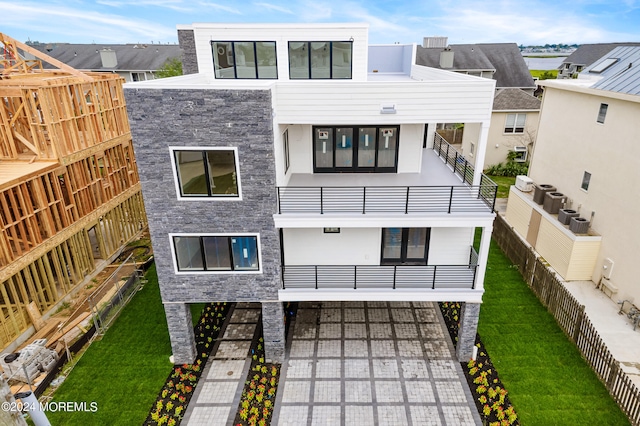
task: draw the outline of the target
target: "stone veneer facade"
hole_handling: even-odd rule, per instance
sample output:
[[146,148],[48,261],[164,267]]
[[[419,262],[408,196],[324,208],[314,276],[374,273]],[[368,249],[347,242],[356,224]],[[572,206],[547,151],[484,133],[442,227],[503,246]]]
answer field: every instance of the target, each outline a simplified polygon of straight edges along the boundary
[[193,30],[178,30],[178,36],[179,44],[182,50],[182,56],[183,74],[197,74],[199,71],[196,52],[194,32]]
[[[263,320],[267,358],[274,362],[282,362],[284,355],[284,330],[282,305],[278,300],[281,277],[279,235],[271,216],[276,212],[276,175],[275,171],[271,92],[267,90],[167,89],[137,89],[124,89],[131,128],[162,298],[165,308],[175,363],[191,363],[195,357],[195,343],[191,326],[191,317],[187,304],[201,302],[231,302],[240,301],[263,302]],[[168,233],[254,233],[259,234],[262,263],[262,274],[231,273],[227,274],[176,274]],[[237,147],[242,200],[218,200],[211,198],[192,200],[178,200],[170,155],[169,147]]]

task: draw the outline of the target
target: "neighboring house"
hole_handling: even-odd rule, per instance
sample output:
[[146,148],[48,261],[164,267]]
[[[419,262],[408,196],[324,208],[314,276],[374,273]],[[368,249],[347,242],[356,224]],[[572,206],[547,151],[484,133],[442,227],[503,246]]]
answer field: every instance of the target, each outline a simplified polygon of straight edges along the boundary
[[[0,347],[11,352],[34,332],[39,315],[48,316],[92,275],[96,274],[120,253],[120,249],[147,225],[132,145],[122,86],[123,80],[115,75],[100,75],[80,72],[0,33],[0,44],[4,47],[3,66],[0,70],[0,97],[3,101],[0,110],[0,278]],[[40,61],[54,63],[55,70],[40,70]],[[39,60],[20,60],[19,50]]]
[[[510,152],[517,152],[516,162],[529,162],[536,137],[541,101],[537,98],[519,89],[506,89],[498,90],[494,99],[491,126],[489,131],[487,148],[485,155],[484,168],[504,162]],[[466,153],[473,158],[476,152],[475,140],[469,137],[474,132],[465,132],[463,139],[462,151]]]
[[[471,355],[475,337],[492,226],[496,186],[477,171],[449,157],[449,166],[441,158],[449,149],[440,143],[434,151],[435,125],[439,122],[480,123],[482,130],[477,149],[484,152],[496,82],[415,65],[415,45],[368,46],[367,24],[195,24],[178,27],[178,36],[185,53],[184,70],[192,75],[127,84],[125,91],[159,279],[175,362],[193,362],[195,347],[189,304],[198,302],[233,301],[261,302],[267,358],[281,363],[284,356],[283,302],[303,301],[463,301],[458,358],[465,360]],[[473,246],[475,230],[481,230],[477,253]]]
[[640,43],[627,42],[629,43],[608,43],[586,44],[581,45],[570,55],[566,58],[558,69],[557,79],[561,79],[578,78],[578,74],[597,60],[608,54],[610,52],[617,47],[622,46],[638,46]]
[[[536,86],[518,46],[514,43],[472,44],[446,45],[446,38],[442,37],[435,38],[426,37],[422,46],[417,47],[416,64],[453,71],[479,77],[495,79],[496,83],[496,92],[487,146],[487,152],[483,154],[482,169],[506,160],[508,153],[513,150],[518,150],[519,158],[524,160],[531,151],[528,147],[532,147],[535,141],[535,131],[540,102],[533,95]],[[469,161],[476,165],[478,156],[477,147],[481,129],[477,124],[469,124],[464,127],[462,143],[460,151]]]
[[[635,194],[640,185],[637,163],[640,153],[640,47],[623,46],[617,48],[594,63],[575,80],[547,80],[540,82],[545,88],[534,158],[530,166],[529,177],[537,184],[546,184],[555,187],[555,195],[541,197],[543,205],[534,202],[530,193],[526,193],[512,187],[508,203],[506,218],[511,225],[566,281],[581,280],[594,281],[616,300],[640,301],[640,289],[637,278],[637,254],[640,250],[640,228],[635,224],[640,214],[640,204]],[[554,213],[554,203],[556,209],[564,206],[567,210],[558,210],[559,216]],[[577,215],[583,219],[566,219],[572,215]],[[559,219],[570,223],[565,226]]]
[[31,46],[53,58],[58,60],[75,69],[97,72],[115,73],[124,78],[126,82],[152,80],[156,78],[155,74],[167,61],[174,58],[181,59],[182,53],[179,45],[163,44],[81,44],[52,43],[48,44],[38,44]]

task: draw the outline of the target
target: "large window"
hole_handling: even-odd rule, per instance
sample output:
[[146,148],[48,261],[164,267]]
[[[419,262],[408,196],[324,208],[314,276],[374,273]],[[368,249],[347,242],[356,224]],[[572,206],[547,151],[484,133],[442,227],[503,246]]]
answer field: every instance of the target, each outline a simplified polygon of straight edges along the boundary
[[314,172],[374,172],[393,173],[397,171],[398,146],[399,138],[399,126],[323,127],[313,127],[314,161]]
[[382,237],[381,264],[413,264],[426,265],[427,263],[430,238],[431,232],[431,228],[382,228]]
[[214,62],[215,78],[220,79],[277,79],[276,42],[230,41],[212,41],[211,43]]
[[507,114],[505,125],[504,133],[523,133],[525,125],[526,119],[526,114]]
[[240,190],[239,174],[237,168],[237,150],[233,148],[207,149],[171,148],[173,164],[176,177],[176,187],[180,198],[188,198],[209,197],[239,199],[241,195]]
[[290,79],[352,79],[352,41],[343,42],[335,41],[317,41],[315,42],[289,42],[289,67]]
[[260,262],[258,249],[259,240],[257,235],[173,235],[171,238],[175,259],[176,271],[181,272],[225,272],[229,271],[240,272],[251,272],[260,271]]

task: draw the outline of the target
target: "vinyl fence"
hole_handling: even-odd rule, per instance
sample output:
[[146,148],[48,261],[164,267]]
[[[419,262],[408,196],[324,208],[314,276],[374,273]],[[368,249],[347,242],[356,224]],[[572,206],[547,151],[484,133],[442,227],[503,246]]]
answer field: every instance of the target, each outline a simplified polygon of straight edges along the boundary
[[556,276],[547,266],[543,259],[538,258],[532,249],[523,242],[501,216],[497,215],[494,224],[493,237],[507,257],[516,265],[527,283],[545,306],[554,316],[556,320],[566,334],[577,346],[586,360],[606,386],[613,398],[628,417],[633,425],[640,426],[640,391],[621,368],[619,362],[615,360],[585,313],[584,308],[570,293]]

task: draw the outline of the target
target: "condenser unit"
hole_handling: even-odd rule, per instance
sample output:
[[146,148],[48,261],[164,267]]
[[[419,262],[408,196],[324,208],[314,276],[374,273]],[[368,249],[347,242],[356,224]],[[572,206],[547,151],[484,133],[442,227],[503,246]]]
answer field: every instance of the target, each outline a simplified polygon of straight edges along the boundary
[[544,199],[543,208],[545,211],[551,214],[557,214],[568,198],[563,193],[555,192],[547,192]]
[[569,209],[560,209],[558,212],[558,221],[559,221],[564,225],[569,225],[570,221],[572,217],[578,217],[579,213],[575,210]]
[[584,218],[580,217],[572,217],[569,224],[569,229],[575,234],[584,234],[588,233],[589,225],[590,225],[590,221]]
[[533,180],[527,176],[523,175],[518,175],[516,178],[515,184],[516,188],[523,192],[529,192],[533,190],[534,184]]
[[536,184],[534,187],[533,201],[539,205],[543,204],[546,192],[554,192],[557,190],[555,186],[547,184]]

